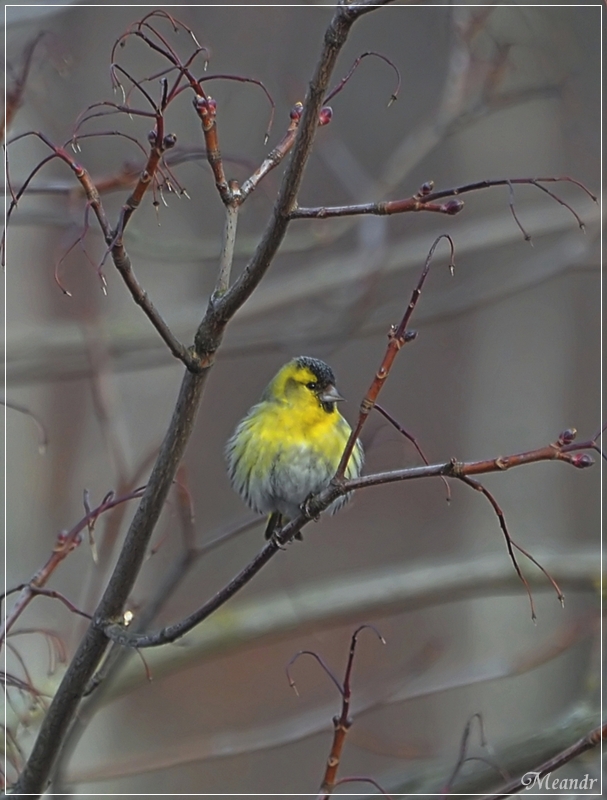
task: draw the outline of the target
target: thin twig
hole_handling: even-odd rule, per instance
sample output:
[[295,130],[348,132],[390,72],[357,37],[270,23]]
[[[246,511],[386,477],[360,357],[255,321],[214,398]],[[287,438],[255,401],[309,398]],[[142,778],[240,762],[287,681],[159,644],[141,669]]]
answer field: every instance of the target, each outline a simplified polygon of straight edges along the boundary
[[[386,419],[406,438],[411,442],[425,465],[429,465],[429,462],[418,441],[415,436],[408,431],[403,427],[381,406],[376,402],[373,408],[377,411]],[[451,499],[451,491],[447,479],[441,476],[446,488],[446,497],[448,503]]]
[[242,183],[240,190],[241,201],[242,203],[257,186],[264,177],[273,169],[278,166],[294,145],[298,125],[302,115],[303,107],[303,103],[296,103],[291,110],[290,115],[290,121],[286,131],[280,142],[273,149],[251,176]]
[[23,414],[32,420],[32,421],[36,427],[38,435],[38,449],[40,454],[43,454],[46,450],[48,446],[48,435],[45,426],[37,416],[25,406],[4,399],[0,399],[0,403],[6,407]]
[[[21,136],[30,135],[38,137],[54,154],[68,165],[81,185],[89,204],[96,216],[115,265],[122,277],[134,300],[141,308],[175,357],[182,361],[188,369],[197,370],[198,362],[189,351],[174,335],[139,283],[134,273],[131,262],[122,242],[122,234],[134,210],[138,205],[158,164],[163,151],[161,146],[153,143],[146,168],[142,171],[138,182],[122,208],[120,222],[115,233],[108,220],[98,191],[87,170],[69,154],[65,146],[56,146],[41,132],[32,132]],[[18,194],[20,196],[35,173],[33,170]],[[161,129],[157,127],[156,138]],[[15,205],[11,204],[9,213]],[[41,163],[45,163],[50,157]]]
[[389,336],[389,341],[380,367],[361,404],[357,423],[348,440],[332,483],[337,484],[343,482],[348,463],[356,442],[386,380],[396,357],[402,346],[414,339],[417,333],[407,330],[407,326],[419,299],[436,248],[441,240],[446,239],[450,246],[450,258],[449,267],[452,273],[454,265],[454,246],[451,237],[447,234],[441,234],[434,241],[429,251],[423,268],[420,277],[398,327],[391,329]]
[[[542,183],[566,182],[574,184],[584,191],[596,203],[598,198],[581,182],[566,176],[555,177],[551,176],[539,178],[513,178],[484,180],[444,190],[432,191],[433,183],[428,181],[417,194],[404,199],[345,206],[296,207],[291,212],[290,219],[324,219],[336,217],[347,217],[361,215],[387,215],[426,211],[450,215],[458,214],[464,207],[463,201],[456,199],[459,195],[497,186],[509,186],[509,206],[514,219],[526,241],[531,242],[531,238],[518,218],[514,205],[513,184],[534,186],[548,194],[551,198],[570,211],[581,229],[586,230],[583,221],[571,206],[546,187]],[[444,203],[435,202],[444,198],[454,198]],[[425,192],[424,187],[430,187]]]
[[461,737],[458,758],[456,763],[446,783],[440,794],[447,795],[452,791],[453,783],[460,772],[464,764],[473,761],[478,761],[485,764],[499,773],[503,780],[507,781],[510,777],[501,767],[486,757],[474,756],[468,756],[468,746],[473,722],[477,719],[479,728],[479,737],[481,748],[488,748],[488,743],[485,735],[483,719],[481,714],[477,712],[468,719]]
[[[230,278],[233,261],[239,210],[239,203],[229,203],[225,205],[225,222],[223,234],[222,250],[220,255],[218,275],[214,292],[214,296],[221,296],[228,290],[230,283]],[[235,182],[230,188],[233,195],[238,193]]]
[[392,68],[396,75],[397,81],[396,87],[390,96],[389,106],[397,100],[401,84],[401,79],[400,72],[391,60],[380,53],[373,51],[368,51],[363,53],[357,58],[347,74],[341,80],[326,96],[322,102],[326,104],[343,89],[346,84],[350,79],[364,58],[371,56],[378,58],[385,62]]
[[36,595],[46,593],[41,591],[59,565],[81,542],[81,533],[102,514],[118,505],[142,496],[144,489],[138,489],[116,498],[113,492],[108,493],[99,505],[95,508],[90,510],[70,531],[60,533],[56,541],[55,547],[46,562],[32,577],[27,583],[22,585],[21,592],[0,628],[0,643],[29,604]]
[[382,644],[386,643],[376,627],[367,623],[358,627],[354,632],[351,638],[350,647],[342,684],[337,683],[342,699],[340,714],[333,718],[334,735],[329,756],[327,760],[325,770],[319,791],[319,800],[326,800],[332,793],[335,787],[343,749],[347,735],[353,721],[350,717],[350,707],[352,695],[351,678],[358,638],[362,630],[368,628],[374,631]]
[[[492,506],[497,517],[506,542],[507,550],[516,572],[519,578],[523,584],[528,595],[530,606],[532,620],[534,623],[537,619],[533,597],[529,583],[522,571],[514,552],[514,544],[507,527],[504,513],[492,493],[483,486],[479,481],[464,475],[458,477],[462,482],[474,489],[482,493]],[[557,594],[562,604],[562,592],[557,588]]]
[[382,216],[412,212],[432,212],[452,216],[460,212],[464,206],[463,201],[453,200],[439,204],[426,201],[416,195],[402,200],[381,201],[376,203],[356,204],[343,206],[297,207],[291,210],[290,219],[325,219],[337,217],[346,217],[362,215],[375,215]]

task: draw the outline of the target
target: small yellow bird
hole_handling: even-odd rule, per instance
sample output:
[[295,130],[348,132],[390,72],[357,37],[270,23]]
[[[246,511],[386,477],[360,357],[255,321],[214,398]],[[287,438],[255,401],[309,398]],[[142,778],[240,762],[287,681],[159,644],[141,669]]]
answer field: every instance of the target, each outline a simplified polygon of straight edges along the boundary
[[[284,365],[265,389],[262,398],[241,421],[226,446],[226,457],[231,484],[249,506],[259,514],[270,514],[265,536],[268,540],[275,530],[297,516],[306,500],[328,486],[336,471],[351,431],[350,426],[336,408],[336,402],[344,400],[335,388],[335,376],[330,367],[321,360],[300,356]],[[348,479],[359,476],[363,465],[363,448],[357,440],[344,475]],[[336,499],[326,510],[334,514],[349,499],[347,495]]]

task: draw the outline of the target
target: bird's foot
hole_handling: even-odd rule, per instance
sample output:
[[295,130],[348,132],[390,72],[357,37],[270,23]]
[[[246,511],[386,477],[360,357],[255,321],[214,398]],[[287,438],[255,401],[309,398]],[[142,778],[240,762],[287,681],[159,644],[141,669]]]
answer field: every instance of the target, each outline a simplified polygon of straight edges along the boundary
[[313,502],[315,498],[315,494],[310,494],[302,504],[301,503],[300,509],[307,518],[311,520],[318,521],[320,517],[320,513],[313,511]]

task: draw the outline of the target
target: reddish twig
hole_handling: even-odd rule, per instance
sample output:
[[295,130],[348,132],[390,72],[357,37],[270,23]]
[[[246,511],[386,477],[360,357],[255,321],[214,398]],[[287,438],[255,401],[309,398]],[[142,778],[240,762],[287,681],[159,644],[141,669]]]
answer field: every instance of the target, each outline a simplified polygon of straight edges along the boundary
[[91,615],[80,609],[61,593],[55,590],[44,589],[44,588],[33,586],[30,584],[26,584],[20,588],[28,587],[34,596],[38,595],[56,599],[63,603],[70,611],[87,619],[92,619]]
[[219,145],[216,119],[217,105],[216,101],[209,96],[197,95],[194,101],[194,108],[200,119],[205,143],[207,159],[215,179],[215,184],[223,203],[227,205],[233,202],[233,194],[229,186],[224,170]]
[[[87,122],[93,119],[102,118],[119,114],[126,114],[130,116],[137,116],[149,119],[155,119],[158,112],[155,107],[153,111],[133,108],[127,104],[121,104],[111,101],[100,101],[90,105],[77,117],[72,130],[72,135],[70,143],[75,151],[79,151],[78,141],[86,136],[94,135],[94,133],[84,134],[80,134],[80,128]],[[98,111],[92,111],[98,108],[102,109]]]
[[[68,532],[62,532],[58,535],[54,549],[47,561],[32,577],[27,583],[22,585],[19,596],[8,614],[0,631],[0,643],[25,609],[36,595],[48,593],[42,589],[59,565],[82,541],[81,532],[87,528],[102,514],[118,505],[142,496],[145,486],[117,498],[113,492],[109,492],[98,506],[89,512]],[[57,593],[52,593],[51,596],[56,596],[68,605],[72,610],[83,614]]]
[[361,404],[358,421],[350,436],[332,483],[338,485],[343,482],[347,465],[356,442],[367,419],[388,376],[396,357],[402,346],[416,337],[416,333],[406,329],[421,294],[422,289],[430,268],[430,264],[437,246],[442,239],[446,239],[450,246],[450,259],[449,268],[453,273],[454,263],[454,246],[451,237],[447,234],[441,234],[434,242],[431,247],[417,285],[412,294],[411,298],[399,325],[391,330],[389,334],[389,342],[380,367]]
[[524,240],[528,242],[533,246],[533,243],[531,237],[521,223],[516,212],[514,198],[514,191],[511,180],[507,183],[509,190],[509,206],[513,219],[523,235]]
[[547,570],[524,548],[517,543],[512,539],[510,539],[512,546],[525,556],[529,560],[544,574],[553,587],[560,602],[562,607],[564,608],[564,595],[558,584]]
[[[530,185],[542,190],[557,202],[567,208],[575,218],[580,228],[584,231],[584,223],[571,206],[545,187],[541,183],[567,182],[578,186],[596,203],[597,198],[583,183],[567,176],[553,177],[484,180],[445,190],[433,192],[433,182],[428,182],[423,185],[417,194],[405,199],[345,206],[317,207],[297,207],[290,212],[290,219],[320,219],[368,214],[373,215],[389,215],[399,213],[426,211],[451,215],[459,213],[463,208],[463,200],[454,199],[463,194],[502,185],[508,186],[510,194],[509,201],[511,212],[526,241],[531,241],[531,237],[524,228],[518,218],[514,207],[513,192],[513,184]],[[435,202],[445,198],[454,198],[444,203]]]
[[113,259],[124,257],[124,248],[122,242],[122,236],[131,216],[139,206],[144,195],[154,180],[165,151],[175,145],[176,141],[174,136],[165,136],[163,113],[157,112],[155,127],[148,136],[150,147],[147,162],[139,177],[136,185],[121,209],[119,221],[113,234],[111,243],[107,242],[111,247]]
[[300,650],[290,660],[285,669],[289,685],[298,697],[300,695],[295,682],[291,675],[290,667],[302,656],[307,655],[315,659],[329,678],[337,688],[340,693],[343,697],[343,687],[339,680],[319,654],[314,651],[306,650]]
[[262,81],[248,77],[230,74],[215,74],[202,76],[197,80],[201,83],[213,80],[225,80],[238,82],[249,83],[259,87],[264,93],[271,107],[270,114],[270,118],[264,136],[264,144],[267,143],[273,124],[275,113],[275,103],[270,93]]
[[464,206],[463,201],[453,200],[439,204],[428,202],[417,196],[400,200],[382,201],[376,203],[356,204],[344,206],[316,207],[295,207],[290,214],[290,219],[324,219],[336,217],[363,215],[388,215],[412,212],[426,211],[444,214],[452,216],[460,212]]
[[[585,233],[585,224],[573,207],[564,201],[553,192],[546,187],[541,185],[540,181],[548,179],[535,179],[530,183],[547,194],[554,200],[568,210],[574,217],[578,223],[579,228]],[[588,191],[583,184],[575,180],[567,178],[564,178],[560,180],[567,180],[572,182],[581,188],[596,202],[598,202],[598,198]]]
[[[534,450],[480,461],[468,462],[459,462],[454,459],[446,463],[396,470],[364,476],[347,480],[341,485],[333,486],[317,495],[323,510],[338,497],[351,491],[384,484],[428,477],[438,477],[442,475],[458,479],[462,476],[493,473],[520,466],[545,461],[561,461],[580,469],[594,465],[594,461],[587,453],[576,453],[571,456],[571,448],[560,447],[558,442]],[[576,450],[594,449],[595,445],[593,440],[576,444]],[[300,526],[301,516],[287,525],[289,531]],[[311,504],[311,509],[316,513],[316,504]]]
[[[141,84],[142,82],[133,77],[129,72],[120,65],[116,63],[112,63],[111,68],[111,78],[113,83],[122,89],[125,104],[127,113],[131,113],[129,101],[131,93],[134,89],[138,89],[148,102],[155,113],[157,113],[162,109],[163,111],[166,106],[165,102],[158,104]],[[128,93],[125,93],[121,83],[115,75],[118,71],[131,82],[132,86]],[[163,91],[163,101],[166,99]]]
[[327,760],[325,771],[321,784],[319,798],[326,799],[334,790],[336,783],[341,757],[347,734],[352,724],[352,720],[349,715],[351,698],[351,676],[357,644],[358,636],[363,629],[368,628],[373,630],[381,642],[385,645],[385,641],[374,625],[365,624],[357,628],[352,635],[347,663],[342,684],[336,681],[342,698],[341,710],[339,715],[333,718],[334,734],[330,754]]
[[[291,666],[303,655],[308,655],[315,659],[339,691],[342,699],[342,703],[340,715],[333,718],[334,732],[333,741],[320,790],[319,798],[326,798],[330,795],[337,784],[336,777],[346,736],[352,724],[349,713],[351,698],[351,676],[359,633],[366,628],[373,630],[384,645],[385,641],[375,626],[368,624],[363,624],[356,629],[351,638],[349,653],[344,675],[343,681],[340,681],[318,653],[308,650],[302,650],[295,654],[286,667],[286,673],[290,687],[299,695],[295,682],[292,677],[290,671]],[[362,778],[353,778],[340,781],[355,780],[366,780]]]
[[570,183],[578,187],[591,199],[595,202],[599,202],[597,196],[590,191],[582,182],[568,176],[549,176],[532,178],[527,177],[519,178],[492,179],[473,182],[456,188],[432,192],[427,195],[427,199],[431,201],[447,197],[460,195],[462,194],[502,185],[532,185],[540,189],[539,184],[546,183],[558,183],[565,182]]
[[60,267],[74,248],[79,245],[84,256],[89,263],[95,270],[100,280],[103,293],[107,295],[107,281],[103,272],[101,264],[97,265],[93,261],[86,250],[84,242],[89,230],[89,216],[90,204],[87,202],[85,206],[83,229],[74,242],[67,249],[56,263],[54,269],[54,280],[65,296],[72,297],[73,295],[64,285],[60,277]]

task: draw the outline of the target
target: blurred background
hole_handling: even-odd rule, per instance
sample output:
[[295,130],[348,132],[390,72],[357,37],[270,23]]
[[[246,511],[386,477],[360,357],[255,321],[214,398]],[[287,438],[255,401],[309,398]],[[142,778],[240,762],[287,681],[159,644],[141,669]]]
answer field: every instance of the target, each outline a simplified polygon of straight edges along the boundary
[[[513,538],[551,570],[567,594],[564,610],[537,568],[524,566],[533,585],[538,621],[531,623],[528,599],[509,561],[497,517],[481,494],[451,482],[452,501],[437,478],[362,490],[343,513],[307,526],[303,540],[280,553],[237,597],[186,639],[154,651],[136,656],[94,696],[62,767],[60,789],[78,794],[147,792],[272,793],[316,792],[323,773],[340,696],[315,661],[304,657],[291,668],[300,696],[289,687],[284,667],[299,650],[314,650],[340,677],[354,627],[374,623],[388,642],[382,648],[369,630],[361,635],[353,680],[353,722],[339,775],[370,776],[392,791],[439,791],[457,762],[460,739],[469,716],[480,712],[497,761],[535,755],[528,738],[539,733],[556,747],[559,732],[598,725],[600,468],[582,471],[545,462],[482,479],[500,503]],[[585,235],[570,210],[533,186],[514,186],[515,215],[533,240],[529,246],[511,213],[507,186],[465,195],[465,209],[454,218],[429,214],[294,222],[266,279],[231,324],[206,391],[179,482],[167,505],[131,602],[135,615],[161,594],[164,604],[151,627],[177,620],[197,607],[235,575],[262,547],[263,520],[185,565],[184,554],[251,520],[224,473],[223,444],[277,369],[294,355],[319,356],[334,368],[350,422],[382,358],[390,325],[399,321],[435,236],[449,232],[456,245],[456,275],[449,276],[447,245],[440,245],[413,321],[419,338],[400,353],[380,402],[417,439],[431,463],[492,458],[544,446],[572,426],[587,440],[600,426],[600,208],[575,184],[548,185],[584,219]],[[600,8],[547,6],[526,7],[389,6],[356,23],[333,76],[336,85],[362,53],[372,50],[390,59],[403,77],[398,101],[388,108],[395,72],[379,58],[367,57],[334,100],[332,124],[319,130],[298,202],[304,207],[406,198],[431,179],[439,190],[490,178],[572,176],[598,195],[600,184]],[[47,560],[60,530],[68,530],[84,516],[83,492],[93,507],[110,491],[144,483],[172,412],[183,370],[157,336],[107,259],[99,279],[104,243],[69,168],[55,159],[36,174],[11,219],[6,247],[7,586],[23,584]],[[310,6],[169,8],[209,50],[206,90],[217,100],[220,143],[228,176],[243,182],[283,135],[293,103],[303,99],[332,10]],[[189,345],[215,282],[224,215],[204,154],[199,123],[185,91],[166,116],[178,142],[169,159],[179,191],[147,196],[128,227],[125,243],[140,282],[173,330]],[[146,9],[69,5],[7,7],[7,83],[19,83],[29,46],[41,32],[7,137],[38,130],[58,145],[70,139],[78,116],[93,103],[122,100],[110,84],[111,47]],[[37,598],[8,639],[9,672],[50,694],[86,624],[57,600]],[[150,120],[115,114],[88,121],[76,155],[99,185],[115,185],[102,199],[113,225],[143,162],[141,151],[116,130],[145,143]],[[97,520],[94,550],[86,540],[57,569],[48,585],[91,614],[136,504],[131,503]],[[401,434],[377,414],[363,434],[367,473],[420,464],[419,455]],[[262,182],[240,213],[234,273],[244,267],[268,219],[280,181],[281,167]],[[16,764],[26,755],[45,699],[14,691],[9,698],[9,750]],[[8,147],[11,186],[18,189],[50,150],[30,136]],[[115,58],[130,75],[150,78],[167,65],[141,41],[131,37]],[[469,791],[486,791],[500,776],[473,761],[461,770]],[[272,132],[263,144],[271,108],[259,85],[210,78],[228,74],[262,81],[277,106]],[[159,20],[157,26],[184,57],[193,50],[190,37]],[[566,773],[598,776],[597,755]],[[147,108],[135,91],[128,99],[135,108]],[[474,736],[472,754],[488,757]],[[158,98],[158,77],[145,85]],[[338,789],[365,794],[363,784]]]

